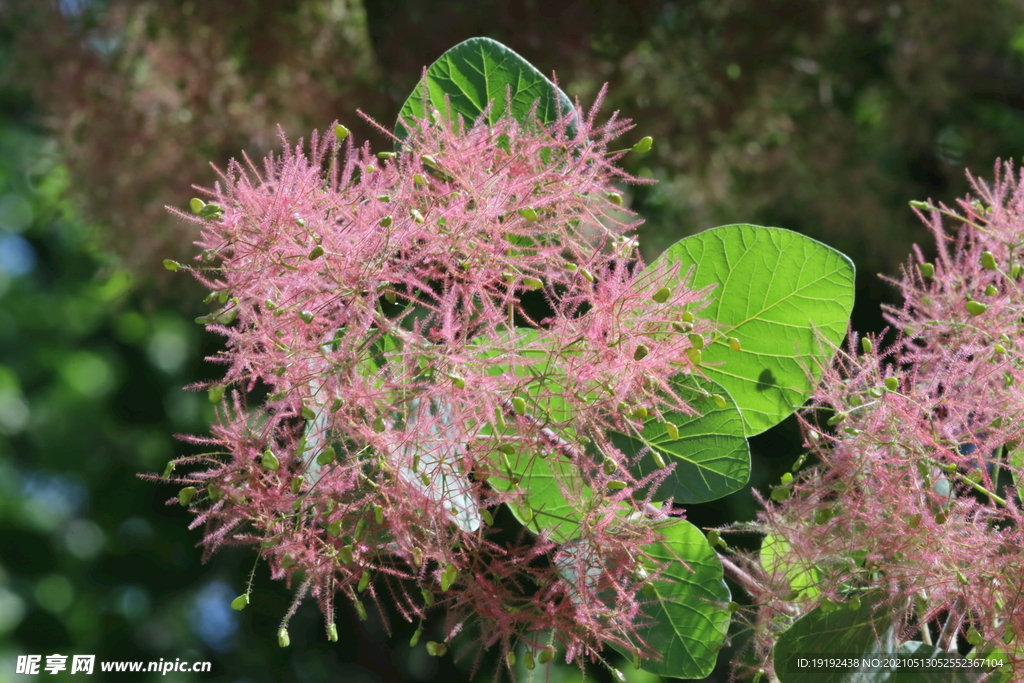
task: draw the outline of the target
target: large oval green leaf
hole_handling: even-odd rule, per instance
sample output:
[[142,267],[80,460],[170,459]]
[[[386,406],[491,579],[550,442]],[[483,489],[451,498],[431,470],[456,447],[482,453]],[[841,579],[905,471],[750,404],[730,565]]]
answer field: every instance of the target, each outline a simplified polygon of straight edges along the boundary
[[[664,417],[677,427],[678,438],[673,439],[664,423],[649,419],[640,433],[615,435],[615,444],[630,457],[643,452],[647,453],[634,467],[634,473],[643,476],[658,469],[653,453],[658,453],[666,464],[675,463],[675,468],[655,494],[660,501],[671,497],[676,503],[698,503],[717,499],[741,489],[749,481],[750,467],[749,445],[744,435],[743,421],[735,402],[721,386],[714,382],[694,376],[674,379],[675,389],[684,398],[698,397],[692,403],[700,415],[669,414]],[[706,395],[716,395],[722,397],[723,407]],[[702,398],[694,390],[705,394]]]
[[[913,658],[918,660],[936,657],[956,659],[958,655],[943,652],[937,648],[914,641],[895,646],[890,610],[880,607],[872,596],[863,596],[858,609],[852,609],[848,603],[826,613],[820,606],[798,620],[780,636],[774,647],[775,672],[780,683],[941,683],[968,683],[977,677],[955,667],[923,670],[918,661],[892,667],[863,666],[865,656],[870,661],[875,658]],[[845,668],[813,667],[809,665],[815,657],[859,659],[862,666]]]
[[663,655],[660,661],[648,660],[642,663],[642,669],[659,675],[683,678],[703,678],[711,673],[728,629],[730,614],[727,608],[731,593],[724,581],[722,564],[701,531],[687,521],[678,520],[662,528],[663,540],[647,548],[654,560],[668,564],[660,580],[654,581],[655,597],[644,610],[652,623],[638,630],[638,634],[648,646]]
[[[648,267],[655,270],[679,263],[683,276],[693,267],[693,288],[716,285],[709,305],[700,314],[717,323],[722,334],[703,351],[703,368],[707,376],[722,385],[735,400],[741,411],[747,436],[763,432],[802,406],[833,356],[847,330],[854,299],[854,266],[847,257],[826,245],[792,231],[748,225],[729,225],[705,231],[678,241]],[[741,352],[732,351],[726,340],[733,336],[741,342]]]
[[[505,113],[507,96],[511,95],[511,113],[519,122],[527,122],[535,102],[537,117],[542,124],[549,124],[574,111],[571,99],[537,69],[511,49],[489,38],[477,37],[465,41],[448,50],[427,69],[426,75],[401,108],[394,132],[401,139],[407,137],[415,121],[425,119],[424,99],[447,120],[455,120],[461,116],[469,126],[483,113],[488,104],[494,102],[488,113],[488,123],[494,123]],[[446,96],[451,106],[450,112],[446,103]],[[573,134],[572,125],[568,133]]]

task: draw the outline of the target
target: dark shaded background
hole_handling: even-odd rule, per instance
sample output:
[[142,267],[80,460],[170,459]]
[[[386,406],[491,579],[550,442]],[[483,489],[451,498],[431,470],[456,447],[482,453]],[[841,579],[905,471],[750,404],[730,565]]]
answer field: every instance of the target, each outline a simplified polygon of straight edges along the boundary
[[[648,219],[639,237],[648,259],[683,236],[720,224],[748,222],[795,229],[850,254],[859,270],[854,326],[862,332],[881,329],[877,304],[894,296],[875,274],[896,271],[925,232],[907,206],[908,199],[953,200],[967,191],[963,168],[986,177],[997,157],[1019,160],[1024,144],[1024,3],[965,0],[727,0],[723,1],[613,0],[286,0],[257,1],[0,0],[0,683],[13,680],[17,654],[96,654],[101,660],[212,660],[212,674],[165,676],[166,681],[325,681],[470,680],[470,671],[406,646],[413,628],[395,620],[389,637],[379,616],[362,623],[340,614],[341,642],[328,645],[317,609],[307,604],[291,624],[291,649],[277,649],[275,631],[290,594],[258,568],[252,605],[236,614],[227,605],[243,591],[254,557],[244,549],[226,550],[203,567],[186,511],[163,503],[176,491],[136,479],[186,451],[173,433],[204,433],[212,411],[205,397],[180,388],[217,372],[201,360],[219,347],[191,318],[206,313],[194,282],[162,270],[161,259],[191,257],[192,228],[168,217],[163,205],[185,206],[195,184],[213,183],[209,161],[221,166],[243,150],[256,159],[276,146],[277,124],[293,140],[337,118],[379,148],[387,142],[355,113],[357,108],[389,126],[423,68],[455,43],[478,34],[495,38],[516,50],[589,106],[603,82],[610,84],[605,112],[619,110],[638,124],[623,146],[649,134],[657,140],[650,155],[626,157],[628,170],[661,182],[626,192],[632,207]],[[800,451],[791,419],[754,442],[754,486],[766,488]],[[749,490],[687,512],[700,525],[750,519],[757,509]],[[551,669],[551,681],[580,680],[574,669]],[[656,680],[625,665],[633,682]],[[726,652],[713,680],[727,680]]]

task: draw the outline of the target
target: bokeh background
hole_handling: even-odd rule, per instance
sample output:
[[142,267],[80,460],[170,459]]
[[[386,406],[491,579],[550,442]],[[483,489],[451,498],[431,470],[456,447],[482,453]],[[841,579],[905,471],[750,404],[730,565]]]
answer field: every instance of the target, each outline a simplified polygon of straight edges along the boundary
[[[879,303],[896,297],[876,273],[896,273],[915,241],[929,250],[926,233],[906,204],[911,198],[950,202],[967,191],[964,169],[988,177],[997,158],[1018,160],[1024,152],[1024,4],[1019,0],[223,0],[208,2],[104,0],[0,0],[0,683],[28,679],[14,674],[17,654],[96,654],[100,660],[210,660],[211,674],[154,676],[169,681],[470,681],[467,667],[408,648],[410,625],[339,614],[340,643],[328,644],[315,606],[305,605],[291,625],[292,648],[279,650],[274,632],[291,596],[257,567],[253,603],[241,613],[228,609],[230,599],[243,592],[255,556],[245,549],[227,549],[203,566],[186,510],[164,504],[176,490],[136,478],[187,452],[174,434],[203,434],[213,411],[204,395],[181,389],[218,371],[202,360],[221,345],[191,319],[207,312],[196,284],[159,266],[163,258],[189,259],[194,228],[168,216],[164,205],[186,206],[194,184],[211,185],[218,167],[243,153],[257,159],[278,145],[278,127],[293,141],[338,119],[379,147],[386,143],[355,111],[390,125],[424,67],[458,41],[481,34],[508,44],[588,106],[603,83],[610,84],[606,112],[619,111],[638,125],[624,147],[645,134],[655,136],[654,151],[624,160],[629,171],[661,181],[626,193],[631,206],[648,219],[639,237],[648,259],[681,237],[719,224],[746,222],[795,229],[846,252],[858,266],[857,330],[880,331]],[[754,441],[754,487],[763,489],[789,467],[799,450],[793,419]],[[692,522],[707,525],[751,519],[757,509],[750,489],[687,512]],[[580,681],[575,668],[553,667],[538,679]],[[621,667],[633,683],[658,681],[624,662]],[[728,650],[711,680],[728,680]],[[598,665],[587,680],[611,680]]]

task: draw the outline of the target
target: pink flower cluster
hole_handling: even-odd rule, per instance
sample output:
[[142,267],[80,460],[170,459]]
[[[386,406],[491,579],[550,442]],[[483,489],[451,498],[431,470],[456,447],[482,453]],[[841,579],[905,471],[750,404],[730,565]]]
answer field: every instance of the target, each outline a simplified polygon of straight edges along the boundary
[[[936,238],[938,257],[930,264],[919,250],[896,284],[904,295],[904,307],[886,312],[899,338],[885,350],[869,339],[852,340],[848,351],[825,377],[802,423],[812,465],[775,490],[758,523],[784,553],[764,566],[753,560],[747,568],[761,572],[760,584],[749,584],[760,607],[758,622],[759,657],[768,660],[778,627],[812,608],[871,596],[896,618],[898,638],[920,640],[948,651],[976,647],[975,653],[998,651],[1019,675],[1024,668],[1024,652],[1017,644],[1024,635],[1024,548],[1024,460],[1018,447],[1024,438],[1024,277],[1024,180],[1009,165],[997,166],[994,184],[973,180],[977,198],[960,202],[959,211],[915,202]],[[942,227],[944,215],[960,224],[953,238]]]
[[[193,505],[208,553],[227,543],[255,544],[277,578],[301,577],[297,600],[310,593],[320,602],[332,638],[336,595],[341,595],[365,615],[365,603],[389,596],[406,620],[426,619],[433,606],[444,609],[449,637],[474,618],[484,647],[499,646],[508,654],[521,638],[543,661],[553,651],[538,638],[550,630],[572,658],[596,658],[606,641],[645,657],[655,656],[634,633],[644,621],[642,588],[659,574],[644,548],[659,538],[651,495],[666,471],[638,480],[609,432],[633,432],[669,411],[693,413],[667,379],[692,370],[679,321],[703,305],[704,294],[682,285],[686,273],[643,271],[631,232],[640,224],[623,205],[615,182],[641,182],[618,169],[608,143],[630,127],[619,119],[595,126],[595,109],[584,121],[577,113],[547,128],[506,117],[494,124],[453,125],[433,115],[419,124],[397,153],[372,155],[367,145],[357,149],[340,125],[330,135],[313,135],[308,154],[301,144],[257,165],[232,163],[206,203],[193,201],[203,232],[195,273],[221,307],[205,321],[227,340],[227,350],[213,360],[228,365],[224,380],[209,390],[222,404],[209,443],[212,453],[192,461],[207,465],[182,481],[200,490]],[[493,520],[505,503],[524,525],[512,536]],[[685,331],[707,335],[710,323],[697,321]],[[561,497],[570,514],[544,512]],[[430,643],[432,653],[444,652],[445,643]]]

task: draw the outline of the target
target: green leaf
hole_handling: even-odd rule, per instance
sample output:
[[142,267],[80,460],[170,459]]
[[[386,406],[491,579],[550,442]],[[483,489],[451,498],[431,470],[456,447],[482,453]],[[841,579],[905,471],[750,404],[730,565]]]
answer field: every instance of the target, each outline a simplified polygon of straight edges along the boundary
[[876,600],[863,596],[859,610],[855,610],[846,605],[826,613],[821,607],[815,608],[792,624],[778,639],[774,647],[775,670],[780,683],[883,683],[891,675],[888,670],[878,679],[863,672],[838,671],[821,668],[800,668],[797,660],[802,657],[827,656],[890,655],[896,651],[892,630],[891,611],[878,607]]
[[642,476],[659,469],[650,450],[657,451],[666,464],[675,463],[675,468],[656,493],[660,500],[671,497],[678,503],[698,503],[717,499],[741,489],[749,481],[750,467],[749,447],[745,437],[742,417],[735,403],[726,390],[715,382],[693,376],[674,378],[675,389],[683,398],[690,399],[697,391],[712,395],[719,394],[726,402],[722,408],[711,398],[698,398],[691,402],[701,415],[668,414],[664,417],[678,429],[678,438],[674,439],[669,435],[664,424],[652,418],[646,421],[640,434],[617,434],[614,438],[616,446],[629,456],[635,456],[645,449],[649,449],[643,459],[633,467],[635,474]]
[[817,586],[820,576],[819,571],[814,567],[807,567],[792,555],[790,543],[782,536],[770,534],[763,539],[759,553],[759,559],[765,571],[773,580],[784,577],[788,583],[791,590],[799,592],[802,599],[813,599],[819,592]]
[[[694,267],[692,287],[700,288],[716,284],[709,306],[699,314],[717,323],[719,336],[703,353],[703,369],[707,376],[722,385],[735,400],[743,416],[747,437],[764,431],[795,411],[808,397],[845,335],[854,298],[854,266],[846,256],[812,239],[787,230],[747,225],[729,225],[705,231],[678,241],[649,266],[653,270],[679,263],[682,276]],[[728,339],[732,336],[740,341],[741,351],[731,351]]]
[[638,630],[638,637],[663,656],[660,661],[649,660],[642,663],[643,670],[660,675],[684,678],[703,678],[709,675],[714,667],[719,650],[725,638],[730,618],[728,607],[731,597],[723,578],[722,565],[701,531],[688,522],[680,520],[663,527],[664,540],[647,548],[652,558],[667,565],[660,579],[653,582],[655,597],[643,610],[652,622]]
[[[588,500],[593,497],[593,492],[586,484],[575,467],[556,453],[541,459],[534,451],[522,450],[506,457],[513,476],[519,479],[518,487],[527,494],[522,504],[509,506],[517,519],[527,527],[545,530],[556,542],[565,542],[579,535],[580,504],[571,501]],[[515,488],[505,475],[490,477],[489,483],[500,491],[506,492]],[[564,495],[561,487],[565,487],[570,493],[569,499]]]
[[[506,108],[506,97],[511,94],[511,113],[520,123],[527,123],[532,106],[537,103],[537,117],[542,124],[549,124],[575,110],[569,97],[527,61],[507,47],[489,38],[477,37],[465,41],[448,50],[427,69],[426,76],[402,106],[394,130],[399,139],[406,139],[414,123],[427,117],[423,105],[425,98],[448,122],[463,116],[467,125],[472,125],[483,112],[489,103],[493,103],[486,120],[491,124],[501,118]],[[572,137],[576,127],[571,125],[567,133]],[[449,112],[446,95],[452,107]]]

